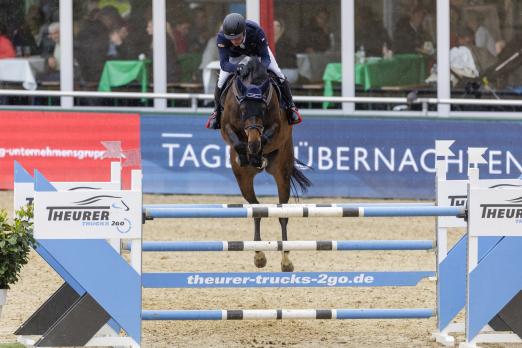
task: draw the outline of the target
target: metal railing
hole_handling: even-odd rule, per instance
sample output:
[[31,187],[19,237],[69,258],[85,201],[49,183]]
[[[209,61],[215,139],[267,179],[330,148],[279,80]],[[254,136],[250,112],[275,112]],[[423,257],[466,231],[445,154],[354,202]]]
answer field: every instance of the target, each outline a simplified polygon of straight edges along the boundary
[[[366,111],[358,110],[353,114],[358,115],[372,114],[402,116],[438,116],[437,111],[429,111],[428,106],[441,104],[454,105],[481,106],[522,106],[522,100],[510,99],[503,100],[497,99],[450,99],[428,98],[418,98],[412,102],[403,97],[350,97],[332,96],[328,97],[320,96],[294,96],[294,101],[298,102],[317,103],[327,102],[336,103],[383,104],[422,105],[422,110],[418,111],[403,110],[399,111]],[[77,91],[49,91],[37,90],[33,91],[0,89],[0,96],[50,97],[100,98],[109,99],[125,98],[132,99],[154,99],[177,100],[189,100],[191,105],[189,108],[171,107],[160,109],[152,107],[103,107],[103,109],[130,110],[165,111],[207,111],[209,107],[198,107],[198,101],[205,100],[213,100],[213,94],[189,93],[163,93],[115,92]],[[478,118],[496,116],[511,118],[522,119],[522,113],[504,112],[488,112],[474,111],[470,112],[452,112],[450,116],[473,117]],[[313,109],[311,110],[303,110],[305,114],[323,114],[344,115],[341,109]],[[4,108],[50,108],[40,105],[35,106],[29,105],[19,105],[17,106],[0,106]],[[94,107],[74,106],[75,109],[101,109]],[[60,108],[55,106],[51,109]]]

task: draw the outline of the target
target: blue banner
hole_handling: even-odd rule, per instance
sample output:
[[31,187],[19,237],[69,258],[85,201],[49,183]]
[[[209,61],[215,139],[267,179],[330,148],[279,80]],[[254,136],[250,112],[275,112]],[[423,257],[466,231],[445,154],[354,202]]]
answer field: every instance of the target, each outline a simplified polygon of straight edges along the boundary
[[[429,119],[307,117],[303,123],[294,127],[294,147],[296,157],[313,169],[304,169],[305,175],[314,183],[308,192],[307,196],[332,196],[353,197],[433,199],[435,195],[434,174],[434,140],[457,140],[452,149],[456,156],[450,163],[450,178],[465,178],[467,169],[466,154],[467,147],[488,147],[486,158],[489,164],[481,167],[481,178],[518,178],[522,171],[522,121],[476,121]],[[196,115],[186,116],[143,115],[141,125],[142,163],[144,173],[143,190],[148,193],[203,194],[240,194],[230,164],[227,147],[221,138],[219,131],[204,129],[204,118]],[[255,177],[255,187],[257,195],[277,195],[277,190],[273,178],[264,172]]]
[[435,276],[435,272],[429,271],[407,271],[405,272],[294,272],[290,273],[282,272],[262,272],[248,273],[244,272],[224,273],[143,273],[142,278],[143,288],[232,288],[267,287],[371,287],[394,286],[416,286],[422,279]]

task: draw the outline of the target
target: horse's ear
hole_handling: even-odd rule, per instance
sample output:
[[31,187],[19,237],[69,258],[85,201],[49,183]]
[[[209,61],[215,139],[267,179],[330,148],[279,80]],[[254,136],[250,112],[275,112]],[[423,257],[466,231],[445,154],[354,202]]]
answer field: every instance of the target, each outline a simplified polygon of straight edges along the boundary
[[240,77],[236,78],[238,90],[241,95],[244,95],[246,92],[247,88],[242,81]]

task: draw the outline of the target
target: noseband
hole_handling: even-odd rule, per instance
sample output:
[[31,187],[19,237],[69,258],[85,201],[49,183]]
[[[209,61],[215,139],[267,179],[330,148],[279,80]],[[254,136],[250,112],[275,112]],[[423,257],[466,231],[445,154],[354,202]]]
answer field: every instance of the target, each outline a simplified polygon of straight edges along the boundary
[[254,129],[258,131],[260,135],[262,135],[264,131],[264,127],[261,125],[254,124],[244,127],[244,131],[246,132],[252,129]]

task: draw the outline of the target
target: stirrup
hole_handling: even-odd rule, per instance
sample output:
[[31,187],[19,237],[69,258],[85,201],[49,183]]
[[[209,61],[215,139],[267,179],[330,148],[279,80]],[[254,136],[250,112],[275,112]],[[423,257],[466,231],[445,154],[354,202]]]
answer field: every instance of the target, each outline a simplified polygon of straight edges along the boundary
[[208,129],[212,129],[216,130],[221,128],[220,125],[220,118],[217,111],[214,111],[209,117],[205,125],[206,128]]
[[289,125],[293,125],[298,124],[302,122],[302,117],[299,112],[296,106],[292,106],[287,109],[288,115],[288,121]]

